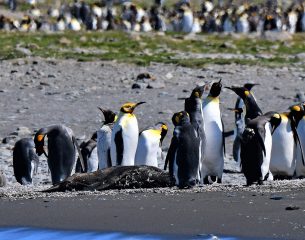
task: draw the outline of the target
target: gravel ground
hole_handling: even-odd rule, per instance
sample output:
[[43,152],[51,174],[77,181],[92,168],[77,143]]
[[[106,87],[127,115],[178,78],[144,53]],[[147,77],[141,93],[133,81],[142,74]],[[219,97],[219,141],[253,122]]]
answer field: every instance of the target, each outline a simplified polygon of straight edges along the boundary
[[[47,195],[36,192],[46,188],[50,185],[50,175],[48,174],[46,160],[41,158],[38,173],[34,178],[34,185],[29,187],[20,186],[16,181],[13,175],[12,158],[12,150],[16,141],[22,137],[31,136],[37,129],[52,124],[62,123],[72,128],[77,138],[81,140],[88,139],[94,131],[100,127],[102,118],[97,106],[109,108],[117,111],[124,102],[131,101],[135,102],[146,101],[147,103],[136,109],[140,129],[161,121],[169,124],[169,132],[163,144],[164,151],[167,151],[173,128],[171,121],[172,114],[177,111],[183,110],[184,98],[188,97],[196,84],[210,83],[222,79],[224,86],[241,85],[247,82],[260,83],[253,91],[264,113],[271,110],[280,111],[285,111],[289,105],[293,104],[297,91],[304,91],[305,72],[303,68],[298,67],[267,68],[256,66],[228,65],[209,65],[202,69],[193,69],[156,63],[146,67],[123,64],[115,62],[79,62],[72,60],[62,60],[31,58],[0,62],[0,94],[1,98],[0,129],[0,137],[4,140],[0,145],[0,169],[5,175],[7,179],[7,187],[0,188],[0,198],[29,198]],[[227,138],[227,157],[225,164],[224,184],[198,188],[189,191],[239,191],[243,190],[258,191],[280,191],[304,188],[304,180],[276,181],[259,187],[255,186],[248,188],[244,188],[245,179],[239,172],[239,167],[232,159],[232,139]],[[222,114],[226,130],[233,129],[233,114],[226,108],[233,107],[236,98],[235,94],[224,88],[221,94],[221,104]],[[62,196],[71,196],[87,194],[112,194],[144,191],[174,194],[178,191],[174,189],[108,191],[103,193],[87,192],[58,194]],[[150,79],[143,81],[136,80],[138,75],[146,72],[154,76],[155,80]],[[141,88],[135,89],[131,87],[136,83]]]

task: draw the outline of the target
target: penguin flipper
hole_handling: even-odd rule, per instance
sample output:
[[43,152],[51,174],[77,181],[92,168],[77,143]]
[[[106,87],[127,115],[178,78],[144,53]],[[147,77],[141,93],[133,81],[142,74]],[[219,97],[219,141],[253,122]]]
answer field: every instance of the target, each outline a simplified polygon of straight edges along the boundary
[[[224,157],[226,154],[226,150],[225,139],[226,135],[225,137],[224,124],[222,119],[221,117],[222,128],[222,132],[223,130],[222,135],[222,143],[223,147]],[[233,132],[234,134],[234,131]]]
[[297,144],[299,145],[301,151],[302,161],[302,162],[305,167],[304,152],[301,142],[300,143],[300,139],[296,128],[296,124],[294,118],[291,121],[291,128],[293,132],[294,140],[296,143]]
[[29,152],[29,155],[31,160],[34,164],[34,173],[37,174],[38,170],[39,158],[33,149],[32,148]]
[[173,136],[165,161],[164,170],[168,169],[167,168],[167,165],[169,165],[169,170],[170,176],[173,176],[173,164],[175,156],[177,149],[178,144],[177,143],[177,138],[174,136]]
[[85,165],[81,151],[80,147],[79,146],[75,137],[76,136],[72,136],[72,141],[78,152],[79,157],[81,165],[83,171],[85,171]]
[[117,165],[121,165],[123,160],[124,144],[123,139],[123,135],[122,137],[123,131],[121,127],[120,130],[115,133],[115,136],[114,141],[116,146],[116,150],[117,156],[116,154],[117,159],[115,160]]
[[258,127],[257,131],[256,132],[258,139],[258,141],[262,148],[264,155],[265,157],[266,155],[266,150],[264,142],[265,135],[265,131],[263,127]]

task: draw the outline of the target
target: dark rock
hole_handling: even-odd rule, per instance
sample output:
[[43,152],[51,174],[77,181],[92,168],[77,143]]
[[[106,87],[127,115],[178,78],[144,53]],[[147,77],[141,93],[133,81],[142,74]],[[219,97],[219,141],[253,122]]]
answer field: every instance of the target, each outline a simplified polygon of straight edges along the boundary
[[293,210],[298,210],[301,208],[297,206],[289,206],[284,209],[290,211]]
[[138,75],[136,79],[137,80],[141,80],[146,79],[155,80],[156,78],[152,75],[149,73],[142,73]]
[[16,136],[8,136],[4,138],[3,138],[2,142],[3,144],[7,144],[15,140],[16,138]]
[[136,83],[134,83],[131,88],[134,89],[141,89],[141,88],[140,84]]
[[49,73],[48,78],[56,78],[56,75],[52,74],[50,74]]
[[280,196],[279,196],[273,196],[269,198],[272,200],[280,200],[284,198]]

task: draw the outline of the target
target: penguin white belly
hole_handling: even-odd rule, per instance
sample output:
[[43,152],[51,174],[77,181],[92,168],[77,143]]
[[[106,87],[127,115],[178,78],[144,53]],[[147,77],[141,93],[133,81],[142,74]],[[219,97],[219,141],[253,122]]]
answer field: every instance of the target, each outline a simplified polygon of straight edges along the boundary
[[97,152],[97,147],[95,147],[92,151],[89,158],[88,157],[87,164],[87,172],[93,172],[97,170],[98,168],[98,162],[99,164]]
[[182,19],[182,32],[186,33],[190,33],[192,31],[193,25],[193,17],[192,13],[185,13]]
[[205,158],[203,162],[202,171],[206,175],[202,177],[209,175],[221,177],[222,175],[224,163],[223,139],[223,130],[218,102],[211,101],[203,106],[204,123],[206,138],[206,147]]
[[145,132],[142,132],[139,138],[136,154],[135,161],[135,165],[142,165],[153,166],[158,167],[158,155],[160,139],[161,136],[155,136],[148,131],[143,131]]
[[[296,177],[305,177],[305,167],[303,164],[302,160],[302,156],[300,148],[301,147],[297,145],[296,148]],[[302,143],[303,152],[305,149],[305,117],[303,117],[300,121],[298,125],[297,130],[300,140],[301,145]]]
[[266,153],[266,154],[263,158],[263,162],[261,166],[261,170],[263,178],[266,176],[269,171],[271,157],[272,145],[272,141],[271,128],[272,128],[270,123],[267,123],[265,126],[265,137],[264,142]]
[[110,127],[106,125],[104,125],[101,129],[97,131],[97,150],[99,165],[99,169],[103,169],[111,166],[108,165],[108,158],[110,157],[110,153],[111,139],[111,133],[112,131]]
[[119,118],[117,122],[114,126],[111,139],[111,156],[112,166],[116,166],[117,164],[116,160],[117,158],[117,149],[115,141],[115,137],[118,132],[121,131],[123,143],[123,156],[121,164],[123,166],[129,166],[134,165],[135,157],[138,141],[138,123],[136,118],[134,115],[128,116],[129,115],[124,115]]
[[274,175],[293,176],[295,170],[294,147],[294,142],[293,133],[290,126],[290,121],[284,119],[274,132],[272,136],[272,146],[270,166],[270,170],[272,173]]

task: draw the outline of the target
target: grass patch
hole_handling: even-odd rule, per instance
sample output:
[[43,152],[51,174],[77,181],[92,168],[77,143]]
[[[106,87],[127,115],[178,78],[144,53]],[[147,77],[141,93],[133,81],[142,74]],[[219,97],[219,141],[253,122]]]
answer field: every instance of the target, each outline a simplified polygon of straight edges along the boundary
[[[148,65],[152,62],[171,63],[189,67],[201,67],[207,64],[229,64],[234,63],[238,64],[272,66],[280,66],[298,63],[305,60],[294,57],[296,54],[305,52],[305,34],[298,34],[294,35],[293,39],[285,42],[279,41],[272,41],[242,37],[238,38],[226,35],[198,35],[191,39],[189,39],[184,35],[173,33],[162,36],[155,34],[130,34],[122,32],[68,32],[48,34],[40,33],[0,32],[0,60],[24,57],[28,54],[28,49],[32,56],[48,57],[64,59],[76,59],[80,61],[107,60],[113,60],[141,65]],[[208,58],[203,54],[221,54],[214,58]],[[232,54],[230,59],[220,57],[224,54]],[[245,54],[258,57],[251,58],[244,57]],[[269,58],[259,57],[261,55],[268,55]]]

